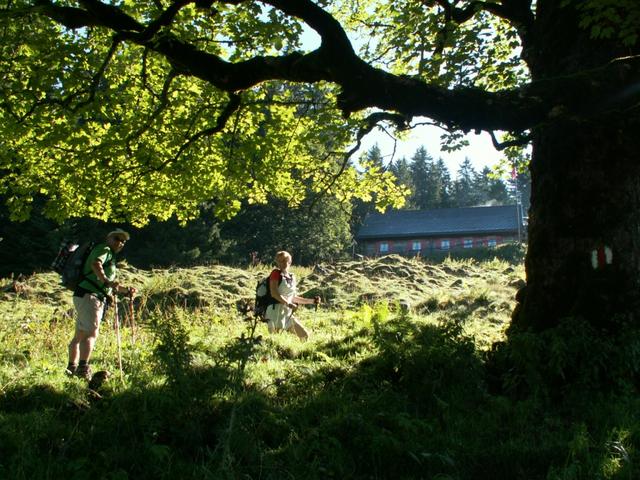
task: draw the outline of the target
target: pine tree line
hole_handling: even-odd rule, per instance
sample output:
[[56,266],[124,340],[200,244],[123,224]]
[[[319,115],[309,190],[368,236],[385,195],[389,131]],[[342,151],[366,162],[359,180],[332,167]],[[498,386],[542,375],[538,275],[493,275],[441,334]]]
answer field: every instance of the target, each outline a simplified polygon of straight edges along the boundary
[[[403,158],[391,163],[388,168],[394,173],[399,183],[404,185],[410,189],[411,193],[404,208],[409,209],[426,209],[449,208],[489,205],[503,205],[515,203],[515,183],[513,179],[505,182],[488,167],[484,167],[480,172],[475,170],[470,159],[466,158],[461,164],[454,180],[442,158],[434,159],[422,145],[416,151],[409,161]],[[382,162],[379,148],[375,146],[366,154],[371,161],[378,156],[378,161]]]
[[[474,168],[470,159],[466,158],[461,164],[454,179],[442,158],[435,159],[429,154],[424,146],[419,146],[409,161],[404,157],[385,165],[379,146],[375,145],[360,157],[360,161],[374,164],[382,168],[387,168],[392,171],[399,185],[403,185],[409,190],[404,209],[416,210],[494,205],[522,204],[522,211],[526,214],[529,204],[530,181],[527,173],[520,173],[503,182],[498,174],[486,166],[478,173]],[[355,235],[368,214],[375,212],[375,199],[369,202],[355,201],[352,211],[351,226],[352,233]]]
[[[197,265],[215,262],[245,266],[254,258],[270,265],[274,252],[283,249],[293,252],[297,264],[310,264],[350,257],[353,252],[354,237],[367,214],[374,211],[375,200],[346,203],[326,195],[315,195],[308,191],[309,195],[297,208],[286,205],[282,200],[270,199],[266,205],[244,205],[238,215],[225,223],[214,217],[214,206],[202,205],[200,217],[182,226],[175,218],[165,222],[152,221],[142,229],[126,224],[117,225],[132,232],[132,238],[124,252],[125,259],[139,268]],[[488,167],[477,173],[468,158],[461,164],[454,180],[442,158],[434,159],[424,147],[419,147],[409,161],[402,158],[385,167],[379,147],[375,145],[361,157],[359,161],[369,161],[394,172],[398,182],[410,189],[405,209],[427,209],[515,203],[514,181],[505,182],[495,176]],[[19,223],[10,221],[6,211],[0,207],[0,276],[46,270],[63,239],[101,239],[113,227],[91,219],[73,219],[59,225],[42,216],[36,200],[31,218]],[[522,176],[518,178],[525,213],[528,207],[528,182]]]

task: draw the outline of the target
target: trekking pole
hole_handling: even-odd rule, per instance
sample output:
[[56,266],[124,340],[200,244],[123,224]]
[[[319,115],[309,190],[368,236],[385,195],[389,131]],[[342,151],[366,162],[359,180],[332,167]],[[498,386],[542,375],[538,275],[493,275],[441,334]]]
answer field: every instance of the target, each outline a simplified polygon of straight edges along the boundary
[[129,300],[129,317],[131,330],[132,334],[131,340],[132,346],[135,342],[135,315],[133,301],[133,293],[130,289],[128,296]]
[[314,299],[314,321],[317,322],[317,314],[319,307],[320,302],[321,300],[320,296],[315,296]]
[[115,321],[115,326],[117,343],[118,359],[118,364],[120,372],[120,378],[124,386],[124,381],[122,363],[122,355],[121,340],[119,324],[118,301],[117,294],[114,294],[114,299]]

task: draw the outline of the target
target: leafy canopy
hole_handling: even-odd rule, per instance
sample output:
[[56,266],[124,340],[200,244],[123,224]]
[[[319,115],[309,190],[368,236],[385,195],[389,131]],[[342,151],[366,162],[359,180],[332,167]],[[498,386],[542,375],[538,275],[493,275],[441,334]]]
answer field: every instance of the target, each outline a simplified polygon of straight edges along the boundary
[[[346,167],[346,149],[352,142],[359,118],[345,121],[335,107],[335,88],[327,84],[295,86],[281,82],[265,82],[239,94],[222,91],[208,82],[180,73],[161,55],[141,46],[114,40],[112,32],[102,28],[67,29],[40,15],[28,14],[28,21],[16,22],[3,18],[1,43],[3,100],[0,116],[1,172],[0,191],[5,195],[15,219],[25,219],[36,196],[48,198],[44,213],[58,220],[80,215],[106,220],[126,220],[143,225],[151,215],[164,220],[174,215],[183,220],[195,217],[202,201],[214,201],[216,215],[224,219],[238,212],[242,199],[252,203],[265,202],[268,194],[299,204],[305,196],[305,184],[312,180],[313,192],[327,192],[343,200],[376,192],[380,206],[403,201],[389,174]],[[255,2],[226,10],[213,18],[191,6],[185,7],[166,34],[179,37],[213,53],[239,60],[299,44],[300,25],[272,9],[266,16]],[[125,2],[121,9],[142,19],[155,9],[153,2]]]
[[[195,216],[202,202],[211,202],[218,217],[227,218],[237,212],[242,202],[265,203],[268,193],[295,205],[301,203],[309,184],[311,194],[327,192],[342,201],[355,197],[376,199],[379,207],[401,204],[402,196],[389,173],[379,166],[354,165],[348,161],[363,136],[377,126],[405,129],[422,116],[445,128],[455,144],[463,130],[511,131],[518,140],[522,133],[552,118],[559,100],[568,116],[590,102],[564,95],[578,81],[590,86],[599,85],[586,77],[549,79],[544,83],[528,82],[527,59],[536,29],[536,9],[551,5],[580,15],[581,26],[595,38],[612,39],[630,47],[637,44],[639,6],[630,0],[620,2],[503,0],[499,2],[384,0],[165,0],[119,1],[15,0],[0,8],[0,191],[16,219],[26,218],[35,198],[44,197],[47,216],[57,219],[80,216],[145,223],[149,217],[189,219]],[[322,38],[318,47],[306,45],[305,28],[314,30]],[[608,25],[623,25],[618,31]]]

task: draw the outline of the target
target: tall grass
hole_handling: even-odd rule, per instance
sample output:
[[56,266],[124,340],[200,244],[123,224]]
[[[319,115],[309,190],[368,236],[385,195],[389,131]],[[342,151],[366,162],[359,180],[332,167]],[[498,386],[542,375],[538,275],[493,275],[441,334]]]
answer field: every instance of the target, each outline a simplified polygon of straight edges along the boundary
[[[586,399],[567,391],[567,399],[535,394],[512,396],[493,389],[484,360],[494,341],[502,339],[513,303],[512,268],[500,260],[485,263],[451,260],[424,273],[420,261],[400,262],[387,271],[388,260],[369,269],[379,275],[399,272],[397,278],[386,276],[365,285],[378,289],[374,301],[363,301],[362,292],[354,291],[333,308],[299,309],[299,318],[313,333],[304,344],[291,334],[268,335],[264,325],[243,317],[230,306],[240,296],[218,287],[220,280],[244,286],[244,295],[251,295],[255,280],[269,268],[243,271],[200,269],[176,272],[126,272],[143,287],[136,308],[137,329],[121,328],[123,376],[120,380],[113,310],[105,320],[93,360],[94,368],[112,371],[113,377],[97,391],[89,391],[85,382],[62,375],[73,324],[68,295],[60,295],[52,277],[31,278],[29,293],[5,295],[0,305],[0,478],[221,479],[257,478],[344,479],[639,479],[637,446],[640,440],[639,399],[634,390],[591,391]],[[344,264],[336,275],[313,280],[312,269],[296,272],[312,290],[333,282],[337,287],[363,280],[354,273],[368,265]],[[544,346],[558,340],[554,337],[522,345],[522,356],[535,355],[546,361],[563,358],[565,372],[576,349],[566,342],[561,356],[545,355]],[[165,295],[195,291],[208,302],[196,305],[161,300]],[[402,291],[407,272],[415,276],[416,291]],[[417,299],[408,309],[399,305],[398,297]],[[121,303],[120,318],[126,318],[127,303]]]

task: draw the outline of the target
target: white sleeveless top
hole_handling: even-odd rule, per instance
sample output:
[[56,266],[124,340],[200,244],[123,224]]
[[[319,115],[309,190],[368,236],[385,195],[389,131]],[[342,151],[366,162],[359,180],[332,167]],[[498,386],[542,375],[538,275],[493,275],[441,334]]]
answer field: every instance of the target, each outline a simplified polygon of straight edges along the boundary
[[[268,324],[269,331],[282,329],[285,330],[289,329],[293,324],[292,320],[293,310],[286,305],[279,303],[268,306],[265,313]],[[296,293],[296,281],[292,272],[287,275],[282,274],[282,280],[279,284],[278,289],[279,294],[290,304]]]

